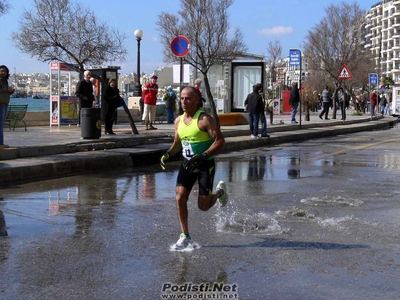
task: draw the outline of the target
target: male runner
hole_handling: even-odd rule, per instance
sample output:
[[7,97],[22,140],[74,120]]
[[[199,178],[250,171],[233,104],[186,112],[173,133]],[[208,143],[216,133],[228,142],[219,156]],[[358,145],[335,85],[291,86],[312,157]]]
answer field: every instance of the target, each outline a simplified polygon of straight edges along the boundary
[[216,187],[216,192],[212,193],[215,170],[214,154],[222,149],[225,144],[225,140],[214,119],[203,111],[197,108],[200,100],[200,96],[194,87],[185,87],[181,93],[181,103],[184,113],[175,119],[175,134],[173,143],[169,149],[161,158],[161,166],[165,171],[165,161],[170,157],[182,150],[183,161],[180,166],[176,184],[176,199],[178,215],[182,232],[179,239],[175,245],[175,250],[182,250],[193,243],[188,227],[188,213],[187,202],[191,191],[196,181],[199,185],[198,206],[201,210],[206,211],[210,209],[218,200],[221,206],[226,206],[228,199],[226,184],[221,180]]

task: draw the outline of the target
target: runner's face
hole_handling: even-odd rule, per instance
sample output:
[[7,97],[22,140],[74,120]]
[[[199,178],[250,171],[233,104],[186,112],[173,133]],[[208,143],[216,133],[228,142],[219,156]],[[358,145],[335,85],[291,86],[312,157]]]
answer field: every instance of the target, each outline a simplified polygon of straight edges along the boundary
[[188,88],[186,88],[182,90],[181,95],[181,101],[182,109],[186,112],[195,112],[197,109],[198,101],[199,101],[197,93],[195,90]]

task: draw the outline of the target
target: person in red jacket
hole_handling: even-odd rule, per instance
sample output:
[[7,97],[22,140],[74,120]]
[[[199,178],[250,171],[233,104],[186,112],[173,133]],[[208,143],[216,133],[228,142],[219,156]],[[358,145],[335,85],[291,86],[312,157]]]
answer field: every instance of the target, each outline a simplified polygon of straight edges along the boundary
[[377,95],[375,90],[373,91],[372,92],[370,97],[371,111],[371,116],[375,116],[375,112],[377,103]]
[[153,127],[153,122],[155,121],[156,111],[156,104],[157,100],[158,86],[156,82],[158,78],[155,74],[151,78],[151,82],[147,83],[144,87],[142,93],[142,97],[144,101],[144,110],[142,118],[146,125],[146,130],[155,130],[158,128]]

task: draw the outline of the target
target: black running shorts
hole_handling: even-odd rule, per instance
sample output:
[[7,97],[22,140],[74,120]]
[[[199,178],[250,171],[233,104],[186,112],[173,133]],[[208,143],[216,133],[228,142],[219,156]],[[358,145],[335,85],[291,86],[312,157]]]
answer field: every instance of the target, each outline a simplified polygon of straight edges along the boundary
[[184,168],[182,163],[180,166],[179,171],[177,178],[176,186],[182,186],[191,191],[197,179],[199,186],[199,195],[208,195],[212,194],[214,180],[215,170],[215,159],[210,160],[206,160],[200,165],[195,169],[193,171],[189,171]]

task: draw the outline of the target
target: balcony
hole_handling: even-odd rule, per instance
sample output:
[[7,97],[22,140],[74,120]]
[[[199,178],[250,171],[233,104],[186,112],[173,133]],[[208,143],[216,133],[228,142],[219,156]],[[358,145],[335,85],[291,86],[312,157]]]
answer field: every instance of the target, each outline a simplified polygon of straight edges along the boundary
[[392,17],[395,17],[400,16],[400,11],[397,11],[393,13]]

